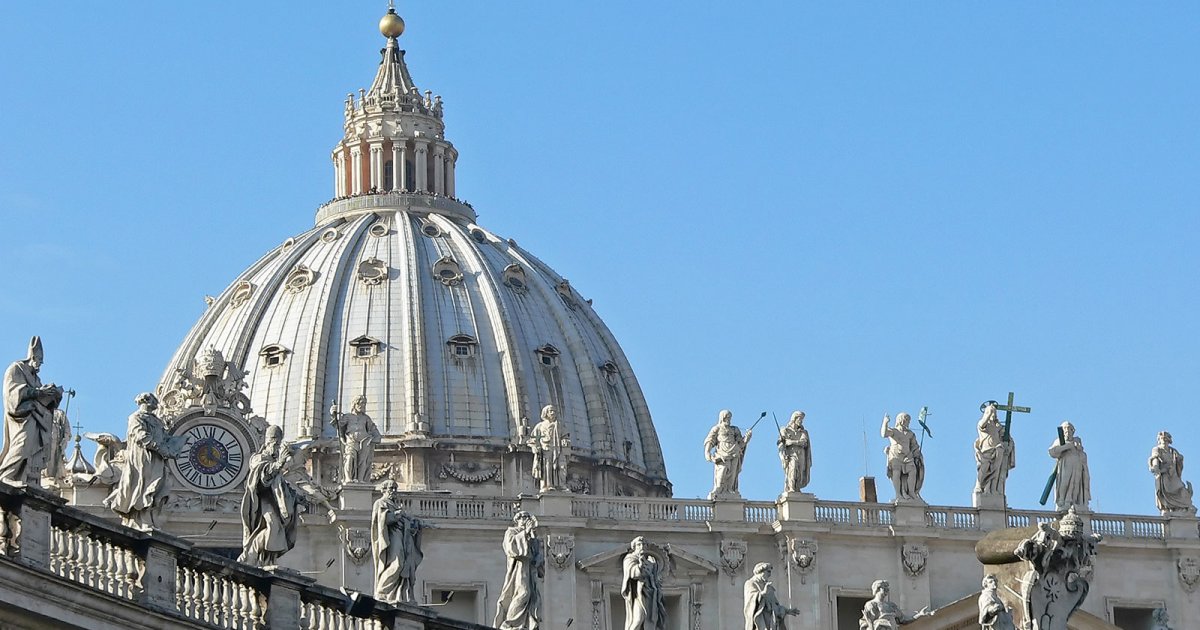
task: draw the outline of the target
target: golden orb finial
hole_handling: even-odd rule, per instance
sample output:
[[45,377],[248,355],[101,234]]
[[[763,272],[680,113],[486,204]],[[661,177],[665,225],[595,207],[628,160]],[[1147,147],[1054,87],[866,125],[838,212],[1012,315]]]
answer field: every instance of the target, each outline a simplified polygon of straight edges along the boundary
[[403,20],[395,11],[393,7],[389,7],[388,11],[381,19],[379,23],[379,29],[382,35],[390,39],[399,37],[404,32],[405,24]]

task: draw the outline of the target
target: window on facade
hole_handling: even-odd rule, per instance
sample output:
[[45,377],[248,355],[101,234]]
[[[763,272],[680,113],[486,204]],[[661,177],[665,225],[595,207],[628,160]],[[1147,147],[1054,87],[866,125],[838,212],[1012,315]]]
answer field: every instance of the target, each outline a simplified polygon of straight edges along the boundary
[[1154,609],[1146,607],[1114,607],[1113,612],[1113,624],[1122,630],[1156,630],[1156,626],[1154,622],[1153,615]]
[[394,178],[393,171],[393,162],[389,160],[384,163],[384,190],[391,190],[393,187]]
[[473,337],[464,334],[460,334],[451,337],[447,343],[451,352],[455,357],[464,358],[474,356],[477,343]]
[[553,346],[549,344],[546,344],[535,351],[540,363],[545,366],[557,366],[559,361],[560,352]]
[[353,356],[362,359],[369,359],[378,355],[382,349],[383,343],[375,338],[363,335],[352,340],[348,343],[351,347]]
[[866,597],[840,596],[836,597],[836,612],[837,630],[859,630],[859,620],[862,615],[862,610],[870,598]]

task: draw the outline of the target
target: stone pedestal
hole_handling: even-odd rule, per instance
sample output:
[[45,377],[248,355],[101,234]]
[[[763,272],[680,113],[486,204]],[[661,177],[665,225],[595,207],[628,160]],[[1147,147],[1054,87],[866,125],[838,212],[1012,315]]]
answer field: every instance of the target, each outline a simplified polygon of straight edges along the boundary
[[1166,534],[1168,538],[1196,539],[1200,523],[1195,514],[1188,515],[1184,514],[1168,514],[1168,521],[1166,529]]
[[780,521],[796,521],[815,522],[815,495],[810,493],[786,492],[777,499],[777,510]]
[[996,509],[1003,510],[1007,507],[1005,495],[1000,494],[983,494],[978,492],[974,492],[972,498],[972,506],[976,508],[985,509]]
[[370,483],[356,482],[347,482],[343,484],[339,499],[339,508],[343,510],[356,510],[369,511],[372,507],[374,500],[374,488]]
[[103,501],[111,492],[111,488],[107,486],[96,483],[91,485],[79,485],[65,488],[62,495],[72,505],[80,507],[95,506],[103,505]]
[[299,572],[288,569],[276,568],[271,571],[271,583],[269,588],[267,614],[268,630],[293,630],[301,627],[301,606],[300,591],[307,586],[313,584],[315,580],[302,576]]
[[544,517],[552,517],[569,518],[572,514],[572,494],[566,491],[555,490],[544,492],[539,496],[540,508],[537,514]]
[[26,486],[20,490],[24,495],[19,514],[20,525],[19,550],[21,562],[29,566],[43,570],[49,570],[51,531],[51,514],[67,502],[53,493],[36,486]]
[[910,501],[902,501],[895,504],[894,511],[894,525],[901,527],[925,527],[926,521],[926,504],[922,502]]
[[745,520],[745,502],[739,497],[731,497],[729,498],[722,498],[714,501],[713,512],[713,521],[742,522]]
[[159,531],[153,530],[146,533],[150,541],[146,552],[143,576],[141,582],[143,589],[139,598],[139,603],[148,608],[169,611],[177,610],[176,590],[177,558],[181,552],[191,548],[194,544],[180,538]]

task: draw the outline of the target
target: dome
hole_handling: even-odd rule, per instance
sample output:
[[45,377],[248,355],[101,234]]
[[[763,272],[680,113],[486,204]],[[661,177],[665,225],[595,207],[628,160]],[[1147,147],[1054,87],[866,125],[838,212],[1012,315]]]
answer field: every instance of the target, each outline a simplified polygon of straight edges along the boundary
[[205,352],[217,351],[243,374],[249,410],[282,429],[287,439],[337,444],[330,422],[333,404],[347,410],[355,398],[366,396],[366,411],[384,437],[376,449],[374,479],[389,475],[410,489],[446,489],[478,493],[520,489],[531,465],[524,438],[544,405],[554,404],[573,444],[568,478],[573,491],[657,496],[670,494],[661,448],[640,385],[616,339],[584,298],[559,274],[525,250],[477,225],[473,208],[453,197],[454,148],[444,140],[440,98],[420,97],[392,39],[371,90],[346,102],[346,136],[333,150],[336,198],[318,209],[316,227],[284,241],[247,269],[215,300],[188,335],[166,369],[159,390],[169,411],[172,388]]

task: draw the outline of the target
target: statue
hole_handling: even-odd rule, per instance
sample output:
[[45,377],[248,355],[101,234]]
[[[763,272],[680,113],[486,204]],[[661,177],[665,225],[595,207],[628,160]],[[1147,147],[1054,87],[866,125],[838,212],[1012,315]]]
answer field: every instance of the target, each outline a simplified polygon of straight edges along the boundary
[[28,357],[13,363],[4,374],[4,400],[5,414],[3,451],[0,451],[0,480],[13,485],[40,485],[40,478],[50,453],[52,431],[54,423],[53,414],[63,397],[63,388],[52,384],[43,385],[38,374],[44,358],[40,337],[34,336],[30,343]]
[[139,408],[129,417],[125,453],[125,463],[121,470],[115,487],[103,503],[123,518],[122,522],[126,525],[146,530],[156,527],[156,517],[168,498],[169,484],[166,468],[167,460],[177,458],[183,450],[186,436],[168,436],[163,423],[154,412],[158,409],[158,399],[152,393],[141,393],[134,399]]
[[922,609],[910,617],[906,615],[899,606],[890,600],[890,584],[885,580],[876,580],[871,587],[873,598],[867,602],[863,609],[859,624],[860,630],[896,630],[897,626],[910,623],[920,618],[934,614],[927,607]]
[[243,550],[238,560],[258,567],[274,565],[280,556],[292,549],[295,545],[301,505],[299,490],[285,478],[293,462],[294,452],[291,446],[283,443],[283,433],[280,427],[272,425],[267,429],[264,444],[250,459],[241,509],[241,517],[243,528]]
[[773,569],[771,563],[758,563],[754,568],[752,577],[744,583],[744,606],[745,630],[784,630],[786,616],[799,614],[801,610],[784,606],[778,601],[775,587],[770,580]]
[[566,476],[571,444],[568,433],[564,433],[558,420],[556,408],[552,405],[545,405],[541,411],[541,421],[533,428],[528,442],[533,452],[533,477],[540,481],[540,492],[566,490]]
[[1193,488],[1191,483],[1183,481],[1181,476],[1183,469],[1183,456],[1172,446],[1173,440],[1170,432],[1158,432],[1157,444],[1152,450],[1148,463],[1150,472],[1155,476],[1155,496],[1158,509],[1165,515],[1172,513],[1195,514],[1196,508],[1193,502]]
[[1151,630],[1171,630],[1169,614],[1165,608],[1156,608],[1152,614],[1152,621],[1153,625]]
[[1022,579],[1021,593],[1028,630],[1067,630],[1069,617],[1083,604],[1089,589],[1089,582],[1093,569],[1092,562],[1096,545],[1102,538],[1096,534],[1084,535],[1083,522],[1072,506],[1060,520],[1057,531],[1048,523],[1039,524],[1039,531],[1030,538],[1023,540],[1015,550],[1016,555],[1029,563],[1030,568]]
[[1056,460],[1056,509],[1062,513],[1074,506],[1084,511],[1088,508],[1090,497],[1090,477],[1086,455],[1080,439],[1075,436],[1074,426],[1069,422],[1064,422],[1061,426],[1060,439],[1049,448],[1049,455]]
[[787,425],[779,432],[778,447],[785,474],[785,492],[790,493],[802,491],[809,484],[812,461],[810,440],[808,430],[802,425],[806,414],[802,411],[794,411]]
[[979,611],[978,622],[982,630],[1015,630],[1015,626],[1010,609],[1002,600],[998,592],[998,580],[995,575],[989,574],[984,577],[982,583],[982,591],[978,600],[978,607]]
[[908,428],[912,418],[908,413],[902,412],[897,415],[894,427],[888,427],[890,419],[888,415],[884,415],[881,428],[881,437],[889,439],[891,443],[884,450],[887,460],[886,474],[892,480],[895,491],[895,502],[913,501],[924,503],[920,495],[925,475],[925,466],[920,444],[914,432]]
[[704,442],[705,459],[714,464],[714,486],[709,495],[709,500],[727,497],[740,497],[738,478],[742,468],[745,451],[752,436],[752,429],[743,436],[739,428],[731,424],[732,412],[723,409],[719,414],[718,422],[709,432]]
[[501,630],[538,630],[541,626],[541,592],[539,580],[544,577],[545,560],[543,542],[535,534],[536,518],[527,511],[521,510],[513,516],[513,524],[507,529],[503,541],[504,552],[507,557],[507,567],[504,583],[497,602],[497,608],[493,626]]
[[331,421],[342,443],[342,482],[368,482],[374,453],[374,446],[381,441],[381,435],[372,419],[365,414],[367,398],[363,395],[358,397],[352,402],[351,413],[345,414],[339,413],[336,402],[330,410]]
[[58,408],[53,411],[53,422],[46,466],[42,473],[43,480],[56,484],[61,480],[65,480],[68,476],[66,452],[71,436],[70,424],[65,410]]
[[1011,438],[1006,442],[1003,437],[1003,428],[998,419],[995,403],[989,402],[984,408],[982,417],[977,424],[978,436],[974,444],[977,467],[977,481],[974,492],[979,495],[989,495],[1004,496],[1007,478],[1010,470],[1015,467],[1015,444]]
[[621,593],[625,603],[625,630],[664,630],[668,627],[661,583],[661,567],[655,557],[646,551],[644,537],[638,535],[630,543],[630,551],[622,560],[623,571]]
[[97,447],[93,459],[94,473],[90,474],[84,473],[74,476],[73,482],[87,484],[97,483],[107,486],[114,486],[121,477],[121,472],[125,464],[125,442],[115,435],[110,433],[100,433],[86,432],[84,437],[97,443]]
[[400,500],[398,485],[394,480],[389,479],[382,482],[378,488],[383,496],[373,504],[371,518],[371,543],[375,574],[375,598],[389,602],[414,602],[415,573],[423,558],[421,546],[422,530],[428,527],[424,522],[406,513]]

